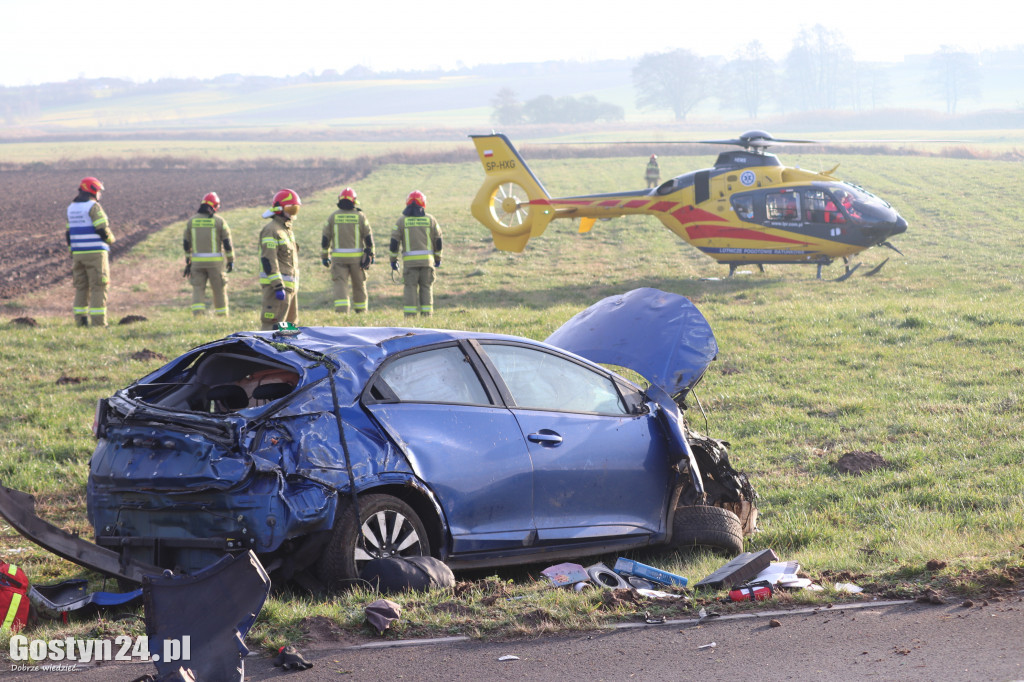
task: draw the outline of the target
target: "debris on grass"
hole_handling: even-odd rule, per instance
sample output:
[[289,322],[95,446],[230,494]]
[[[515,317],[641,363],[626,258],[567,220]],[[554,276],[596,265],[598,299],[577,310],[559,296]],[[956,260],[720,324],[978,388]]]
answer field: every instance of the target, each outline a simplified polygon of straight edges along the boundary
[[19,317],[11,320],[11,324],[17,326],[21,326],[30,327],[34,328],[39,326],[37,321],[31,317]]
[[158,360],[162,361],[166,360],[166,357],[159,353],[144,348],[143,350],[136,352],[131,355],[131,359],[141,361]]

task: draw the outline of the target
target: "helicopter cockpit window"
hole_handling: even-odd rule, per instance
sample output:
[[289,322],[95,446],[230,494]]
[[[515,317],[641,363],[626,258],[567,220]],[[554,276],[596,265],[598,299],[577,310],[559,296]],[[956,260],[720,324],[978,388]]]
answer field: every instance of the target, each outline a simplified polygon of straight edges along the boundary
[[[832,192],[836,199],[850,217],[855,220],[861,218],[860,213],[854,205],[860,199],[852,188],[848,189],[844,187],[833,187]],[[874,197],[865,193],[861,193],[867,195],[868,202]]]
[[804,220],[808,222],[819,223],[840,224],[846,222],[846,218],[833,198],[828,192],[820,189],[805,190],[803,194]]
[[743,220],[753,222],[754,220],[754,197],[747,195],[734,195],[732,198],[733,207],[738,217]]
[[766,216],[768,220],[783,221],[798,221],[800,216],[799,205],[799,195],[791,191],[775,192],[766,195]]

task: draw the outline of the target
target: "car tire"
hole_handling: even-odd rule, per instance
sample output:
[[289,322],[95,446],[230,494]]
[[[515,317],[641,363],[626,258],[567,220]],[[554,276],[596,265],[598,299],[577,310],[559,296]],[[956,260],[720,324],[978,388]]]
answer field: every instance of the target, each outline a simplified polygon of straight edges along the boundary
[[741,523],[736,514],[720,507],[701,505],[680,505],[674,511],[673,522],[672,547],[679,548],[707,547],[725,552],[732,556],[740,554],[743,550],[743,532]]
[[314,567],[316,574],[329,590],[343,588],[358,580],[363,566],[373,559],[397,556],[430,556],[430,546],[425,527],[412,507],[398,498],[383,494],[369,494],[358,497],[360,523],[355,522],[351,499],[347,497],[339,511],[328,543]]

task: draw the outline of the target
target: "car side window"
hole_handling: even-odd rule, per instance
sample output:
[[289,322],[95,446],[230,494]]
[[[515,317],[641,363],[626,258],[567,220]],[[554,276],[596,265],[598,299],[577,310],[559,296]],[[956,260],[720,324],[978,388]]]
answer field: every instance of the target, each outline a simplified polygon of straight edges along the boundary
[[537,409],[576,412],[589,412],[605,414],[627,414],[626,409],[612,379],[564,358],[539,350],[518,346],[495,344],[483,344],[482,346],[503,379],[518,407]]
[[488,405],[490,401],[484,388],[472,365],[460,348],[452,346],[402,356],[387,364],[381,372],[380,377],[401,401]]

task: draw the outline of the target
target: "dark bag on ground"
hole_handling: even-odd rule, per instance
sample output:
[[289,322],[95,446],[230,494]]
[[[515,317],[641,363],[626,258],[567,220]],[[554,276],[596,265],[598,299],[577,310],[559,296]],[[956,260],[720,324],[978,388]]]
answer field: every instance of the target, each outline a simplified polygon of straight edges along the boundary
[[454,585],[454,574],[448,566],[436,558],[427,556],[413,556],[409,557],[395,557],[375,559],[367,563],[359,577],[383,593],[394,593],[408,590],[423,591],[436,587],[449,587]]

